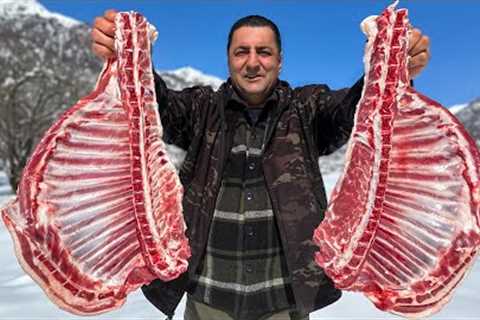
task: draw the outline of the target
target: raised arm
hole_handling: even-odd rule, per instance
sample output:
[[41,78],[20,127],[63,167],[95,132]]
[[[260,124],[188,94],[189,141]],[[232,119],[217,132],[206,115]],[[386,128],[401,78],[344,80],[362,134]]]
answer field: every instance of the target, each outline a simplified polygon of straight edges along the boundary
[[[177,91],[168,89],[165,83],[157,73],[154,71],[156,93],[160,116],[164,132],[164,140],[169,143],[179,146],[180,148],[187,149],[195,133],[195,119],[199,119],[199,111],[204,102],[210,100],[213,90],[209,87],[195,87]],[[96,17],[93,23],[91,32],[92,42],[92,51],[99,57],[105,60],[114,57],[115,53],[114,40],[115,25],[114,21],[117,10],[110,9],[106,11],[103,16]]]
[[160,116],[164,132],[163,140],[168,143],[173,144],[181,148],[187,150],[193,137],[200,133],[196,125],[196,120],[200,119],[203,106],[210,101],[214,93],[210,87],[202,86],[197,86],[177,91],[168,89],[164,81],[158,74],[154,72],[155,80],[155,87]]
[[331,90],[327,85],[313,85],[307,86],[297,89],[300,99],[304,100],[309,116],[309,123],[310,133],[313,137],[313,142],[317,149],[319,155],[327,155],[335,151],[348,141],[353,126],[353,122],[356,106],[361,96],[363,85],[363,76],[350,88],[338,90]]
[[[333,152],[347,142],[353,127],[353,123],[356,106],[361,96],[363,85],[363,77],[350,88],[339,90],[331,90],[325,86],[313,86],[307,89],[315,97],[312,108],[312,112],[313,116],[311,124],[313,128],[314,139],[320,155],[325,155]],[[410,78],[412,79],[419,75],[427,65],[430,59],[430,42],[428,37],[424,35],[420,29],[414,28],[410,31],[409,40],[409,62],[408,66]]]
[[95,18],[93,23],[91,32],[92,44],[92,50],[94,54],[101,58],[105,60],[114,56],[115,52],[114,47],[114,41],[115,25],[114,21],[117,11],[112,9],[105,11],[104,16],[99,16]]

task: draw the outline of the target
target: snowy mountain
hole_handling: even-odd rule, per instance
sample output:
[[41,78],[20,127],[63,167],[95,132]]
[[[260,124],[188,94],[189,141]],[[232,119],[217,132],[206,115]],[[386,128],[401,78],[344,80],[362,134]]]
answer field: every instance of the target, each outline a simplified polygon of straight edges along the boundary
[[468,103],[464,103],[462,104],[458,104],[451,106],[448,108],[451,113],[455,114],[459,113],[462,109],[466,108],[469,104]]
[[477,142],[477,146],[480,147],[480,98],[478,98],[471,102],[464,108],[460,110],[456,113],[457,118],[461,121],[467,130],[470,134]]
[[[5,85],[21,82],[26,77],[33,76],[43,77],[41,83],[55,78],[61,80],[73,88],[65,91],[65,104],[71,103],[72,98],[87,93],[94,84],[102,63],[91,52],[89,29],[88,25],[62,15],[50,12],[38,2],[33,0],[0,0],[0,38],[2,42],[0,53],[0,80]],[[73,90],[74,87],[80,90]]]
[[[48,10],[38,2],[34,0],[0,0],[0,36],[2,43],[0,50],[0,65],[16,63],[23,66],[17,72],[29,72],[40,69],[47,70],[57,74],[65,74],[66,70],[57,70],[60,68],[69,69],[67,73],[69,78],[79,82],[89,82],[90,86],[84,84],[80,86],[90,91],[101,69],[101,61],[91,53],[90,26],[84,23]],[[164,78],[169,87],[177,90],[196,85],[211,85],[216,90],[223,80],[205,74],[191,67],[185,67],[177,70],[159,72]],[[2,79],[13,79],[16,75],[17,79],[22,74],[8,74]]]
[[34,0],[0,0],[0,19],[2,20],[27,19],[33,16],[44,19],[52,19],[62,24],[66,27],[71,27],[78,26],[81,22],[66,16],[57,13],[53,13],[49,11],[41,4]]
[[172,71],[160,71],[159,73],[169,88],[176,90],[180,90],[187,87],[191,87],[196,85],[200,85],[211,86],[215,91],[222,83],[224,81],[216,77],[207,75],[191,67],[185,67]]
[[[11,122],[26,125],[10,128],[8,132],[4,132],[0,117],[0,159],[6,159],[6,152],[11,153],[12,147],[18,148],[23,141],[28,141],[29,150],[23,149],[18,153],[28,154],[41,136],[59,114],[74,104],[93,89],[102,66],[102,61],[91,52],[90,25],[50,11],[35,0],[0,0],[0,112],[5,120],[8,116]],[[196,85],[210,85],[216,89],[223,80],[202,73],[190,67],[186,67],[177,70],[160,72],[169,87],[177,90]],[[12,171],[17,175],[21,164]],[[8,141],[13,146],[8,146],[1,141]],[[18,137],[17,141],[10,140],[11,136]],[[24,163],[24,158],[15,163]],[[5,166],[0,160],[0,169]],[[28,123],[36,124],[33,128]]]
[[62,112],[92,90],[101,67],[101,63],[90,51],[89,26],[58,14],[51,13],[36,1],[12,1],[0,0],[0,115],[0,158],[6,160],[11,184],[15,185],[28,157],[44,132]]

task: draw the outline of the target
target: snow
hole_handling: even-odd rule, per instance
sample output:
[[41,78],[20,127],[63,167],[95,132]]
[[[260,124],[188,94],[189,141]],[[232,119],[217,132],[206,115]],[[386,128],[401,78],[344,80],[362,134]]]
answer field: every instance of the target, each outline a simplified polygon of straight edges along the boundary
[[[83,317],[75,316],[60,309],[49,300],[40,288],[20,267],[15,256],[11,238],[3,223],[0,223],[0,258],[2,262],[0,266],[0,319],[86,319]],[[477,291],[480,286],[480,265],[478,261],[456,291],[451,302],[439,313],[430,319],[480,319],[480,296]],[[349,292],[344,292],[343,297],[337,302],[310,315],[310,320],[345,319],[399,319],[399,317],[380,311],[362,294]],[[129,295],[126,303],[118,310],[101,315],[89,317],[89,319],[109,319],[113,320],[130,319],[163,319],[162,314],[146,300],[140,290]],[[13,196],[7,182],[6,175],[0,171],[0,207]],[[329,195],[340,173],[336,172],[323,177]],[[185,297],[177,309],[175,319],[183,319],[183,311],[185,307]]]
[[469,103],[466,103],[462,104],[457,104],[450,107],[448,109],[451,113],[456,114],[469,105]]
[[23,16],[37,15],[41,17],[49,19],[51,18],[55,19],[62,24],[67,27],[72,27],[77,25],[82,24],[82,22],[66,16],[48,11],[45,7],[35,0],[0,0],[0,17],[8,19],[15,19],[16,17]]
[[173,75],[174,74],[185,80],[187,82],[195,82],[199,80],[200,80],[207,83],[208,85],[212,85],[212,87],[218,87],[222,84],[223,80],[220,79],[212,76],[207,75],[198,70],[193,68],[189,66],[181,68],[172,71]]
[[12,195],[12,191],[9,185],[7,176],[6,175],[3,171],[0,171],[0,207],[2,203],[3,202],[9,199]]
[[185,83],[190,84],[202,83],[202,85],[208,85],[215,89],[217,89],[222,84],[224,80],[211,75],[207,75],[196,69],[187,65],[186,67],[179,68],[174,70],[166,71],[160,71],[160,73],[170,74],[175,76],[183,80],[181,81]]

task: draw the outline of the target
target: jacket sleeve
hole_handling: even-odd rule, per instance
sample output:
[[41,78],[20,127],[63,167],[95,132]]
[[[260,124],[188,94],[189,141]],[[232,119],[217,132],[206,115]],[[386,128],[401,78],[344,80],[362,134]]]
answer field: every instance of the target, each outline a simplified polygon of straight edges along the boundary
[[213,97],[213,90],[209,87],[203,86],[199,86],[188,88],[178,91],[168,89],[163,79],[154,71],[155,88],[160,117],[163,129],[163,138],[166,143],[173,144],[183,149],[187,150],[194,136],[195,136],[196,124],[196,120],[199,119],[199,113],[202,106]]
[[347,142],[353,128],[356,106],[361,96],[363,87],[363,76],[352,87],[339,90],[330,90],[326,85],[317,86],[313,89],[315,92],[310,101],[314,105],[310,107],[312,112],[311,125],[314,137],[314,142],[318,148],[319,155],[327,155],[337,150]]

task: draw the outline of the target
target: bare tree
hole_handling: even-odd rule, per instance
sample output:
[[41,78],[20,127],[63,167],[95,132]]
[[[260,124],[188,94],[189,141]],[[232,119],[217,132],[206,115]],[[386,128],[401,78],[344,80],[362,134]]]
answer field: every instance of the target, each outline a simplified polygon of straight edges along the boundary
[[2,116],[0,119],[0,155],[4,160],[9,178],[10,183],[13,189],[16,189],[22,170],[26,163],[28,158],[41,135],[48,127],[62,110],[62,106],[64,102],[64,93],[69,91],[72,85],[63,81],[55,76],[45,74],[42,70],[38,70],[25,75],[17,77],[1,89],[2,93],[2,100],[0,106],[0,112]]
[[0,161],[4,164],[12,189],[16,190],[22,171],[35,147],[45,131],[63,111],[72,105],[82,96],[88,93],[93,86],[100,67],[100,61],[96,60],[90,51],[88,26],[82,26],[72,29],[67,29],[54,21],[43,20],[35,21],[28,20],[20,23],[0,25],[0,36],[3,43],[0,52]]

